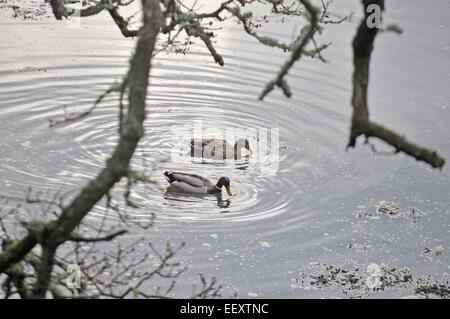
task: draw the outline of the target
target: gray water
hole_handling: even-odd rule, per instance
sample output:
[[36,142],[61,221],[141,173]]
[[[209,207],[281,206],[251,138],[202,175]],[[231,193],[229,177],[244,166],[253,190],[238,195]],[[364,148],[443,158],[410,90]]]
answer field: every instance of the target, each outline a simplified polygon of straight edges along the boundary
[[[197,39],[185,55],[163,50],[154,60],[149,89],[146,131],[133,160],[134,167],[146,171],[159,185],[139,184],[133,188],[132,198],[141,209],[122,208],[135,221],[146,221],[152,213],[156,214],[155,226],[147,230],[132,228],[125,241],[143,236],[161,248],[168,239],[175,244],[187,242],[177,258],[190,268],[179,280],[174,296],[188,296],[201,271],[206,277],[215,276],[223,287],[222,296],[278,298],[347,297],[337,284],[317,289],[299,286],[298,282],[312,274],[321,273],[323,264],[356,271],[364,280],[368,264],[375,263],[387,269],[407,269],[416,278],[428,276],[441,283],[449,273],[449,222],[450,186],[448,164],[441,170],[435,170],[402,154],[387,156],[373,154],[369,146],[359,143],[356,149],[345,151],[349,133],[352,63],[351,41],[360,19],[360,2],[336,1],[333,7],[338,14],[355,13],[351,22],[326,26],[320,41],[333,43],[324,53],[328,63],[306,58],[297,63],[287,78],[294,95],[289,100],[277,89],[260,102],[256,98],[288,56],[278,50],[264,47],[244,34],[239,25],[225,24],[215,45],[226,61],[221,69]],[[0,177],[0,194],[25,196],[26,189],[41,190],[46,197],[64,193],[69,199],[99,171],[117,142],[118,95],[107,96],[98,108],[85,119],[49,128],[49,120],[64,117],[64,109],[71,112],[88,109],[99,95],[125,74],[136,41],[123,38],[106,14],[82,20],[82,28],[69,28],[66,23],[44,18],[33,20],[12,19],[4,12],[0,24]],[[450,25],[448,1],[440,0],[431,5],[426,1],[387,1],[385,24],[398,23],[405,31],[402,36],[386,33],[378,35],[371,65],[369,104],[372,119],[406,135],[411,140],[434,149],[450,162],[450,93],[449,89]],[[183,130],[193,130],[194,121],[200,121],[205,129],[279,129],[279,166],[276,172],[264,170],[264,165],[237,165],[233,163],[199,163],[186,157],[176,161],[170,156]],[[227,207],[218,207],[216,199],[165,195],[167,184],[162,174],[166,169],[200,174],[215,181],[221,176],[229,176],[233,194]],[[301,25],[293,18],[283,23],[270,23],[266,28],[270,34],[289,40]],[[372,297],[402,297],[414,295],[415,282],[365,295]],[[112,223],[120,219],[101,202],[87,217],[87,223],[97,224],[105,214]],[[114,194],[119,200],[125,185],[119,184]],[[390,150],[387,145],[375,143],[380,150]],[[386,213],[376,207],[390,207],[392,214]],[[136,254],[146,253],[144,246]]]

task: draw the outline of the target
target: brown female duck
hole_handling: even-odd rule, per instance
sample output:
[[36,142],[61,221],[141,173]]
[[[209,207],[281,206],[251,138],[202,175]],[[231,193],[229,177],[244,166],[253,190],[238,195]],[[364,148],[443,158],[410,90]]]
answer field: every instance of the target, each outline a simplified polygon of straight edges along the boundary
[[191,157],[198,157],[216,159],[233,159],[237,160],[243,158],[242,152],[242,148],[244,148],[249,152],[251,152],[248,140],[243,138],[239,138],[233,146],[224,139],[191,139],[190,143],[191,153]]

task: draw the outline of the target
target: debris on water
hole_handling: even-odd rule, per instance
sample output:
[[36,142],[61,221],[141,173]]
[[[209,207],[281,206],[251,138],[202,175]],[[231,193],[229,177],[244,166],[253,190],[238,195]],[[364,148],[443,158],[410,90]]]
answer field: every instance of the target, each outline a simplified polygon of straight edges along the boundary
[[407,209],[403,209],[396,203],[389,201],[382,200],[375,206],[376,210],[375,211],[379,216],[372,214],[374,213],[369,212],[365,206],[358,206],[357,209],[352,211],[352,215],[359,218],[380,219],[380,216],[388,216],[391,218],[395,218],[406,219],[415,223],[419,222],[421,218],[422,218],[431,214],[431,211],[423,211],[419,209],[414,207]]
[[378,268],[378,272],[370,272],[369,267],[356,265],[348,266],[331,265],[323,263],[310,263],[307,268],[299,272],[297,278],[291,279],[291,288],[301,288],[307,290],[322,290],[327,288],[337,290],[343,295],[349,297],[366,298],[378,292],[388,291],[398,296],[404,296],[414,294],[429,298],[431,295],[443,298],[449,298],[449,291],[448,278],[437,282],[430,277],[425,278],[415,278],[408,268],[401,269],[384,265],[379,266],[375,264]]
[[429,275],[427,278],[418,279],[418,283],[415,292],[417,294],[426,297],[424,298],[437,297],[446,299],[450,298],[450,288],[448,278],[443,282],[437,282],[433,280]]
[[365,244],[353,243],[349,243],[348,248],[360,252],[367,252],[372,246],[373,245]]
[[364,208],[360,208],[360,206],[358,206],[358,209],[353,211],[352,214],[356,217],[361,218],[363,217],[373,219],[378,219],[381,217],[379,216],[375,216],[370,213],[369,213],[365,210],[365,206]]
[[[424,253],[427,254],[435,256],[435,257],[438,256],[442,255],[444,248],[442,245],[439,245],[433,248],[424,247]],[[430,257],[427,259],[431,260],[434,259]]]
[[2,17],[11,17],[19,19],[28,20],[35,20],[48,19],[53,17],[50,4],[45,3],[42,1],[35,0],[31,0],[26,2],[17,0],[11,0],[7,2],[5,1],[0,1],[0,12]]
[[266,241],[262,241],[259,243],[262,247],[269,248],[271,247],[271,244],[268,242]]
[[400,208],[394,203],[386,201],[382,201],[377,205],[376,206],[376,212],[379,213],[390,215],[395,215],[399,213]]
[[37,67],[27,66],[25,67],[24,67],[18,70],[17,72],[31,72],[35,71],[42,72],[47,72],[47,69],[43,67]]
[[448,286],[442,285],[432,284],[434,285],[426,286],[421,286],[416,288],[416,293],[422,295],[428,296],[431,295],[435,295],[442,298],[449,298],[450,294],[450,290]]

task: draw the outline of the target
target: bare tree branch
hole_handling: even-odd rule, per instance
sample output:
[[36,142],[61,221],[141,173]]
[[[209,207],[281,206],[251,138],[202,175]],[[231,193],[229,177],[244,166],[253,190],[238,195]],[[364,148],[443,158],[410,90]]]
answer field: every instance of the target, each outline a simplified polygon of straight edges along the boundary
[[[309,14],[309,24],[301,31],[299,36],[297,40],[292,49],[291,57],[285,63],[282,67],[276,78],[268,83],[259,97],[259,100],[263,100],[265,96],[273,90],[276,85],[281,88],[283,92],[287,97],[291,97],[291,92],[289,86],[284,78],[287,74],[290,69],[296,61],[300,59],[305,48],[308,43],[312,38],[317,30],[318,18],[318,9],[312,6],[309,0],[299,0],[305,7]],[[304,31],[306,27],[306,31]]]
[[67,18],[69,14],[68,13],[62,1],[63,0],[50,0],[50,4],[52,7],[53,13],[56,19],[58,20],[62,20],[62,17],[66,17]]
[[18,241],[16,241],[4,249],[0,255],[0,273],[3,273],[5,270],[24,258],[32,249],[36,246],[37,242],[36,234],[30,233]]
[[69,239],[70,241],[79,242],[92,242],[109,241],[120,235],[127,233],[127,230],[120,230],[109,235],[101,237],[97,237],[89,238],[84,237],[74,234],[70,235]]
[[136,50],[132,59],[128,79],[130,84],[129,97],[129,109],[125,117],[118,144],[113,154],[100,174],[85,187],[81,192],[68,206],[64,208],[60,217],[54,221],[37,228],[30,227],[28,235],[8,246],[0,255],[0,274],[27,255],[39,241],[42,247],[42,255],[38,270],[38,277],[33,290],[33,297],[43,298],[50,284],[51,274],[53,266],[55,253],[58,246],[70,239],[72,233],[91,209],[122,177],[127,175],[129,163],[139,140],[143,134],[143,123],[146,114],[145,108],[151,57],[154,49],[162,20],[162,16],[158,0],[142,0],[144,16],[143,27],[140,32]]
[[367,91],[369,79],[369,68],[371,55],[375,38],[378,32],[378,28],[369,28],[366,22],[370,13],[366,8],[372,4],[378,5],[383,11],[384,7],[384,0],[363,0],[364,13],[364,17],[360,24],[353,42],[354,61],[353,86],[353,94],[352,101],[353,111],[351,131],[347,148],[351,147],[355,147],[357,137],[363,134],[367,138],[372,137],[376,137],[384,141],[394,147],[397,152],[402,152],[428,164],[435,168],[440,168],[445,164],[445,160],[434,151],[424,147],[419,146],[406,140],[405,137],[381,125],[370,121],[367,99]]
[[96,107],[103,99],[105,96],[113,92],[121,91],[122,86],[124,85],[118,85],[116,84],[112,86],[101,95],[100,95],[92,106],[87,110],[86,111],[76,115],[72,116],[67,116],[64,118],[60,120],[56,120],[50,119],[49,122],[49,126],[52,127],[59,124],[74,121],[76,121],[83,118],[92,113],[92,112]]

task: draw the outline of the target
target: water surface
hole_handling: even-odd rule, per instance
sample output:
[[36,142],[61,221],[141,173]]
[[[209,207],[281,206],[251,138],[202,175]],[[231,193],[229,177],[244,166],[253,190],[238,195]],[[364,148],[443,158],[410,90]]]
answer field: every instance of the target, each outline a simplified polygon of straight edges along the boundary
[[[260,102],[256,98],[287,57],[286,53],[259,45],[236,25],[225,24],[215,45],[226,61],[223,68],[216,64],[200,42],[196,41],[184,55],[163,51],[154,60],[149,89],[146,131],[133,160],[134,168],[146,170],[159,185],[136,185],[131,196],[142,208],[125,210],[133,219],[145,221],[154,213],[156,217],[155,225],[148,230],[132,229],[125,240],[143,236],[162,247],[167,239],[175,243],[188,243],[178,256],[189,268],[174,295],[188,296],[198,273],[216,277],[223,286],[224,297],[237,292],[240,297],[290,298],[343,296],[339,288],[305,289],[296,284],[304,271],[314,273],[317,263],[364,270],[371,262],[390,268],[408,268],[417,277],[429,275],[440,281],[448,272],[450,177],[447,165],[440,172],[403,155],[377,156],[361,141],[356,149],[345,151],[349,132],[352,60],[351,43],[360,15],[359,3],[348,2],[333,4],[339,14],[355,13],[352,22],[327,26],[320,41],[333,43],[324,54],[329,63],[305,59],[296,64],[287,77],[294,96],[288,100],[277,89]],[[70,198],[101,169],[117,142],[118,96],[107,96],[94,112],[83,120],[49,128],[49,119],[59,119],[64,113],[88,109],[101,93],[124,76],[135,41],[123,38],[104,14],[83,20],[81,28],[68,28],[65,23],[51,20],[29,21],[6,18],[0,22],[0,108],[2,123],[0,127],[0,193],[10,195],[24,194],[28,187],[50,194],[66,194]],[[398,23],[405,30],[404,35],[382,34],[377,37],[371,68],[369,107],[374,120],[402,133],[415,142],[435,148],[449,161],[450,157],[449,31],[448,2],[443,0],[429,5],[426,1],[388,2],[385,23]],[[279,165],[275,172],[262,163],[246,167],[232,162],[207,164],[185,158],[174,160],[171,155],[183,132],[191,132],[198,120],[208,132],[223,132],[227,129],[279,129]],[[233,194],[227,207],[219,206],[215,198],[166,196],[164,170],[185,171],[203,175],[215,181],[221,176],[229,176]],[[294,18],[284,24],[274,23],[267,27],[270,33],[289,40],[299,25]],[[415,291],[411,286],[401,290],[389,289],[370,296],[408,296]],[[98,223],[106,211],[101,202],[87,217],[89,223]],[[125,187],[121,183],[114,193],[119,199]],[[108,211],[107,218],[113,222],[120,218]],[[391,207],[392,214],[376,207]],[[380,150],[389,150],[388,146],[378,143]]]

